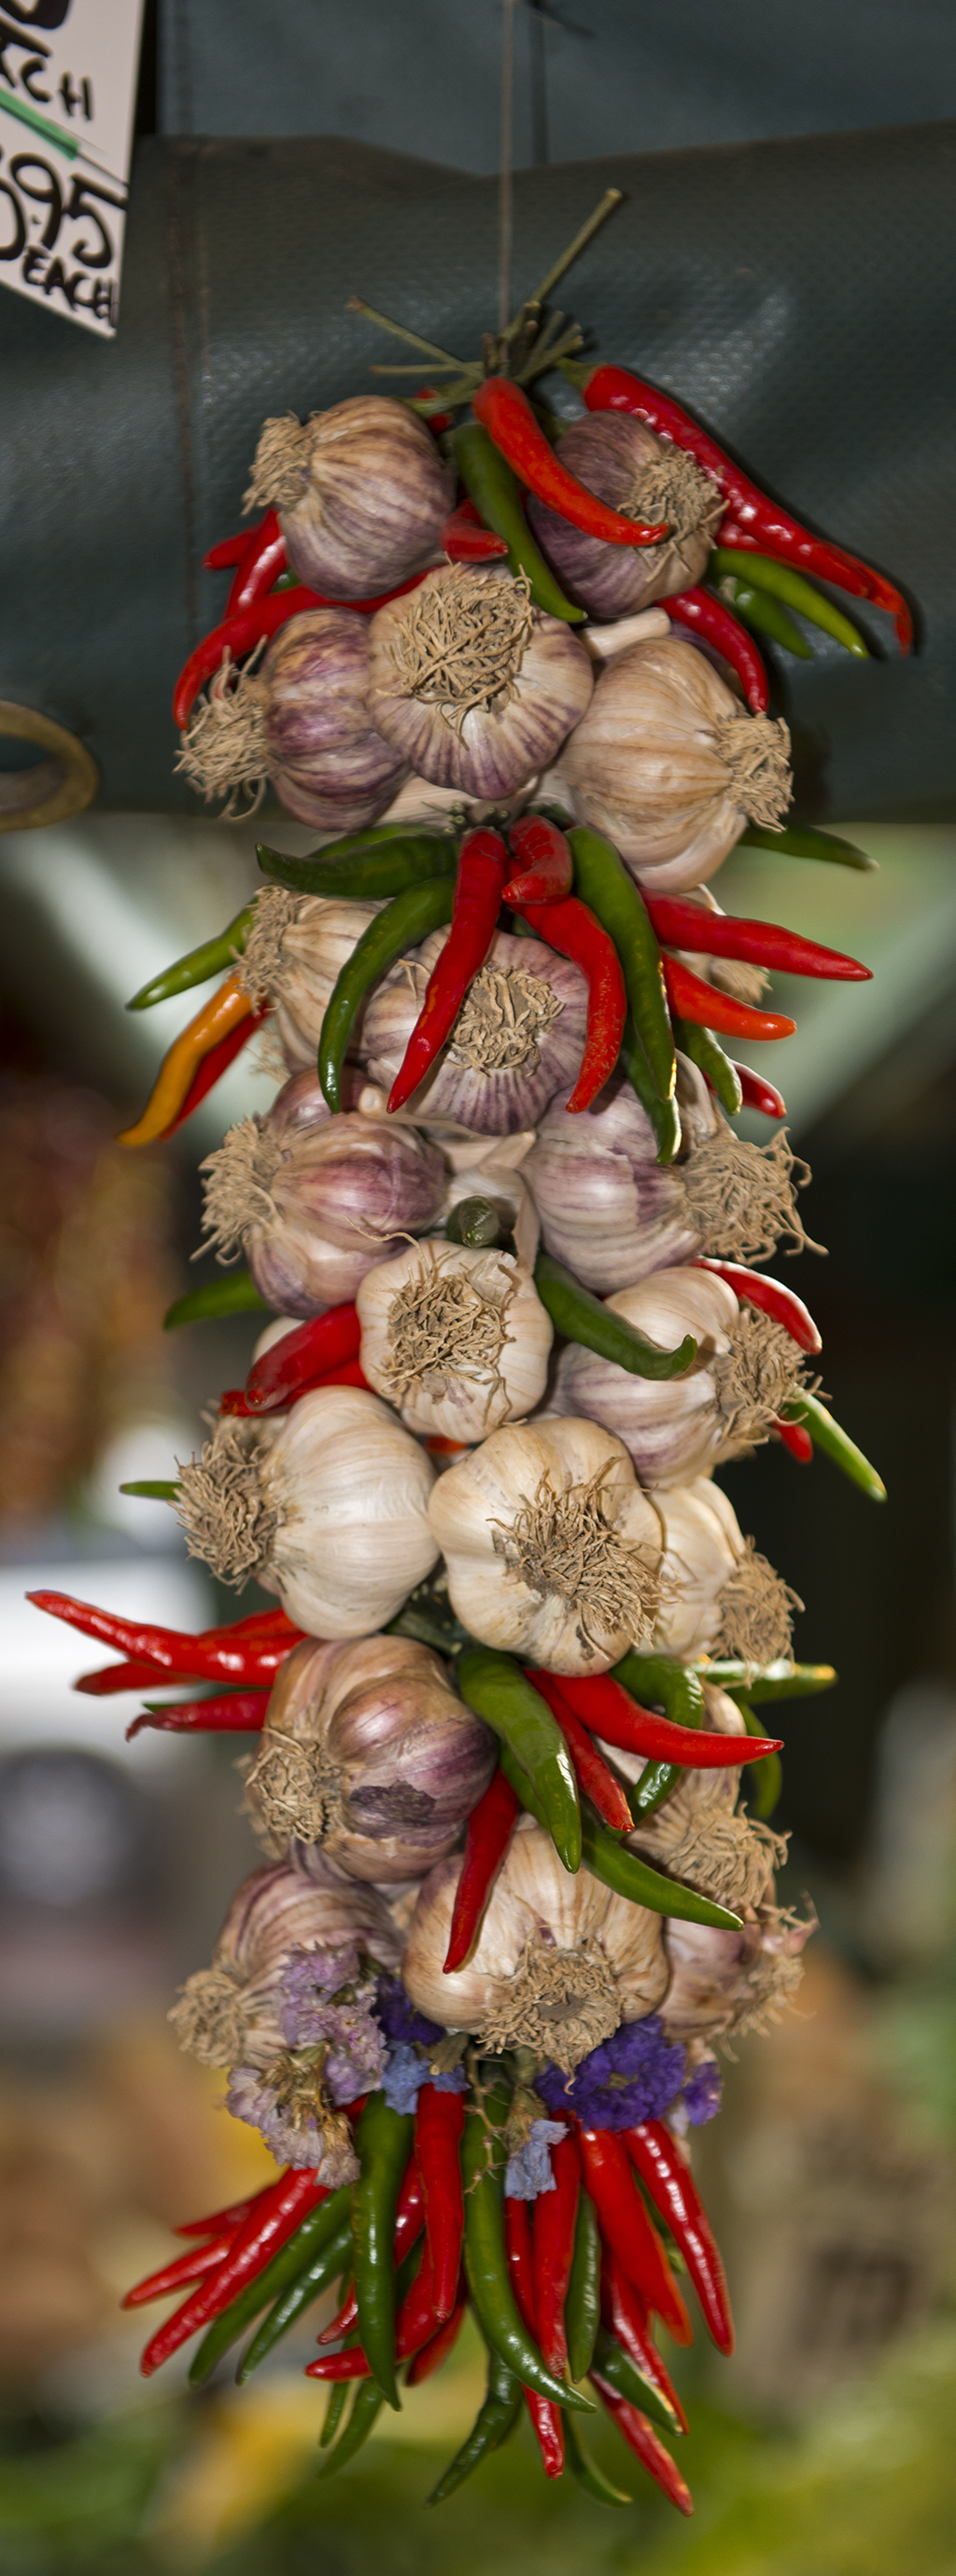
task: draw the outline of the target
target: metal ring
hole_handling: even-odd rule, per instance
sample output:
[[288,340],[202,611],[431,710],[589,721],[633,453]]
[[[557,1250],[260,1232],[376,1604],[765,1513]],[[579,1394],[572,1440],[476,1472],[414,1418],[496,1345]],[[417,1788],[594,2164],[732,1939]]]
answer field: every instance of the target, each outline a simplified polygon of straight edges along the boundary
[[0,735],[37,743],[51,756],[29,768],[0,772],[0,833],[34,829],[61,822],[85,810],[93,802],[99,783],[99,771],[89,752],[74,734],[36,711],[0,699]]

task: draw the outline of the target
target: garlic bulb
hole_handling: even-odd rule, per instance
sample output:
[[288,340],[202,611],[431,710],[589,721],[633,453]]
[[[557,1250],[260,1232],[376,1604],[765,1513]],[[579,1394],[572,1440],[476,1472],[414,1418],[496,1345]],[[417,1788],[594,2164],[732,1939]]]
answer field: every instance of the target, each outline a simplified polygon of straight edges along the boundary
[[771,1897],[739,1931],[723,1931],[678,1919],[667,1919],[664,1936],[672,1975],[661,2013],[667,2036],[686,2040],[766,2030],[792,2000],[803,1974],[800,1955],[815,1926],[815,1917],[805,1922],[779,1910]]
[[684,1486],[666,1487],[653,1495],[664,1528],[665,1547],[655,1645],[686,1660],[705,1653],[737,1658],[757,1669],[790,1653],[792,1610],[803,1610],[803,1603],[756,1549],[752,1538],[744,1539],[729,1499],[714,1483],[700,1476]]
[[685,1267],[658,1270],[641,1283],[609,1297],[606,1304],[656,1346],[672,1350],[687,1332],[697,1340],[697,1360],[680,1380],[657,1382],[636,1376],[576,1344],[567,1345],[559,1363],[553,1401],[558,1412],[586,1416],[614,1430],[626,1446],[642,1483],[652,1486],[682,1484],[766,1440],[783,1408],[804,1383],[804,1357],[790,1334],[771,1317],[738,1300],[728,1285],[715,1273]]
[[266,1117],[248,1117],[229,1130],[223,1145],[204,1159],[205,1235],[223,1258],[241,1247],[261,1296],[284,1313],[306,1317],[353,1296],[368,1270],[397,1251],[404,1235],[421,1232],[436,1218],[445,1193],[445,1169],[438,1149],[408,1125],[358,1113],[329,1114],[316,1079],[302,1074],[284,1088]]
[[371,1271],[358,1290],[356,1303],[362,1328],[360,1363],[371,1386],[395,1406],[410,1429],[471,1443],[531,1412],[544,1394],[553,1329],[526,1266],[507,1253],[428,1239]]
[[573,1877],[562,1868],[549,1835],[525,1817],[515,1832],[492,1893],[475,1949],[463,1970],[443,1975],[455,1892],[463,1863],[457,1857],[439,1863],[422,1886],[403,1956],[402,1981],[417,2008],[448,2029],[468,2029],[489,2053],[525,2047],[569,2071],[622,2024],[644,2018],[662,2001],[668,1979],[660,1917],[604,1888],[584,1867]]
[[304,1397],[276,1424],[224,1417],[196,1461],[180,1466],[181,1487],[176,1506],[189,1548],[227,1582],[239,1586],[254,1576],[279,1599],[290,1618],[310,1635],[334,1639],[365,1636],[397,1615],[411,1590],[429,1573],[439,1552],[426,1515],[434,1471],[425,1452],[377,1397],[361,1389],[322,1388]]
[[749,821],[778,829],[790,798],[789,730],[782,721],[747,714],[705,657],[694,645],[672,635],[642,643],[614,657],[598,679],[591,704],[565,747],[558,768],[579,819],[606,832],[637,879],[662,893],[699,885],[715,872]]
[[289,814],[332,834],[357,829],[375,821],[388,807],[406,776],[406,761],[377,732],[366,709],[369,647],[368,621],[343,609],[323,607],[292,616],[273,638],[258,671],[250,666],[238,675],[227,654],[182,739],[177,765],[207,797],[229,794],[229,815],[240,792],[250,796],[255,811],[267,777]]
[[[540,941],[497,932],[485,964],[470,985],[449,1040],[432,1072],[413,1097],[419,1119],[451,1118],[477,1134],[509,1134],[535,1124],[554,1094],[573,1085],[581,1058],[586,1027],[587,991],[580,969]],[[428,979],[450,936],[445,929],[434,932],[384,979],[365,1005],[358,1050],[372,1080],[391,1088],[423,1001]]]
[[532,1425],[496,1431],[478,1449],[443,1475],[433,1490],[429,1512],[435,1540],[445,1555],[451,1605],[470,1633],[483,1643],[518,1653],[544,1668],[573,1674],[606,1670],[629,1646],[649,1639],[661,1609],[661,1519],[638,1485],[624,1445],[601,1428],[585,1421],[543,1419]]
[[406,1637],[377,1635],[344,1645],[305,1641],[284,1661],[273,1688],[257,1753],[246,1779],[247,1800],[254,1816],[278,1842],[320,1843],[326,1855],[354,1878],[397,1886],[420,1877],[452,1848],[470,1811],[487,1788],[498,1758],[495,1738],[458,1698],[436,1653]]
[[660,438],[633,415],[608,411],[584,414],[561,433],[560,459],[586,488],[624,516],[649,524],[668,523],[669,537],[657,546],[635,549],[608,544],[584,533],[532,495],[527,513],[536,537],[567,593],[598,619],[617,619],[699,582],[727,504],[718,486],[683,448]]
[[333,600],[367,599],[395,587],[434,558],[442,525],[453,504],[454,479],[430,430],[402,402],[379,394],[354,397],[299,422],[292,414],[266,421],[259,440],[245,507],[277,507],[291,567],[300,581]]
[[590,658],[567,624],[532,607],[526,581],[501,572],[451,565],[429,575],[413,595],[380,609],[371,622],[367,704],[371,720],[405,763],[427,780],[484,800],[505,797],[547,765],[588,706],[593,684]]
[[[270,884],[255,897],[254,920],[238,970],[242,984],[256,1002],[269,1001],[274,1016],[272,1024],[290,1071],[308,1068],[313,1074],[323,1019],[338,976],[382,904],[336,901],[319,896],[297,895]],[[357,1048],[358,1028],[353,1032],[352,1051]]]
[[678,1055],[677,1094],[683,1134],[679,1160],[663,1168],[656,1164],[656,1146],[649,1120],[626,1079],[617,1073],[587,1112],[568,1114],[565,1097],[555,1097],[540,1124],[537,1140],[522,1169],[536,1200],[546,1249],[570,1266],[583,1284],[605,1296],[702,1254],[750,1264],[789,1237],[795,1249],[812,1248],[796,1206],[795,1191],[810,1178],[808,1167],[795,1158],[783,1130],[761,1148],[734,1134],[713,1102],[698,1070]]

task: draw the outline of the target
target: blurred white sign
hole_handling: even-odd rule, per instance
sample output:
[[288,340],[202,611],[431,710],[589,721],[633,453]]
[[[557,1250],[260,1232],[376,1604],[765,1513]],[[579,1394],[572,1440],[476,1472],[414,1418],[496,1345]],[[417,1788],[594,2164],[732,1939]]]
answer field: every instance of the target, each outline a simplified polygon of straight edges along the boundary
[[0,0],[0,281],[16,292],[108,338],[116,330],[143,0]]

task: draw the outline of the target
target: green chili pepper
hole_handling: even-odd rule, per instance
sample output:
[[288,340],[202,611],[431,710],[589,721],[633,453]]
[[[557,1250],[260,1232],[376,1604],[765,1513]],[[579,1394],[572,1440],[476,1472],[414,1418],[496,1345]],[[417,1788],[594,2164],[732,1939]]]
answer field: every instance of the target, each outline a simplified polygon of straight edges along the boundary
[[319,2442],[320,2449],[328,2449],[333,2441],[347,2404],[350,2391],[350,2383],[342,2381],[330,2385],[328,2403]]
[[576,1280],[566,1267],[544,1251],[539,1251],[534,1268],[534,1281],[539,1296],[558,1333],[638,1376],[653,1380],[669,1380],[684,1375],[696,1357],[698,1345],[688,1334],[676,1349],[667,1353],[648,1342],[621,1316],[614,1313]]
[[853,1481],[873,1500],[882,1501],[887,1498],[885,1485],[877,1472],[815,1396],[807,1394],[786,1404],[785,1418],[803,1423],[815,1444]]
[[350,2195],[348,2185],[310,2211],[289,2241],[263,2269],[212,2323],[196,2352],[189,2371],[190,2384],[197,2385],[207,2377],[225,2351],[253,2320],[291,2285],[341,2231],[349,2212]]
[[484,1719],[532,1782],[539,1802],[541,1820],[552,1839],[565,1868],[573,1874],[579,1868],[581,1855],[581,1817],[574,1767],[563,1736],[546,1705],[512,1657],[481,1646],[468,1647],[458,1659],[457,1686],[467,1706]]
[[[746,1766],[748,1773],[750,1802],[757,1817],[765,1822],[774,1813],[783,1790],[783,1772],[780,1757],[773,1753],[752,1766]],[[750,1734],[759,1736],[762,1732],[761,1722],[746,1701],[739,1697],[736,1702]]]
[[649,1065],[636,1032],[632,1018],[627,1016],[618,1061],[647,1115],[658,1147],[656,1159],[658,1165],[665,1166],[673,1162],[681,1144],[681,1123],[676,1097],[663,1101],[658,1096]]
[[749,825],[741,835],[735,847],[758,847],[771,850],[780,855],[835,862],[857,870],[875,872],[879,864],[856,846],[841,838],[810,827],[786,826],[779,830],[760,825]]
[[236,2373],[237,2384],[242,2385],[328,2284],[342,2273],[351,2254],[351,2227],[350,2220],[328,2246],[315,2254],[275,2303],[261,2324],[243,2356]]
[[508,542],[507,567],[513,575],[525,574],[529,580],[532,599],[537,607],[569,623],[581,622],[585,612],[567,600],[534,541],[526,521],[517,479],[485,429],[477,423],[465,423],[453,433],[450,443],[458,471],[485,524]]
[[575,890],[614,941],[624,976],[630,1012],[661,1101],[673,1098],[676,1078],[676,1059],[659,946],[641,894],[614,845],[602,834],[586,826],[576,826],[567,835],[575,860]]
[[449,1241],[474,1248],[497,1248],[502,1241],[502,1223],[498,1212],[491,1200],[475,1195],[463,1199],[455,1205],[445,1222],[445,1234]]
[[568,2417],[564,2427],[565,2465],[577,2484],[596,2501],[618,2507],[632,2505],[633,2498],[617,2488],[591,2458],[580,2439],[572,2418]]
[[170,1330],[199,1321],[218,1318],[246,1311],[267,1311],[266,1302],[260,1295],[249,1271],[239,1271],[231,1274],[228,1278],[211,1280],[175,1301],[164,1316],[162,1329]]
[[[672,1722],[701,1727],[706,1713],[703,1692],[699,1677],[671,1658],[643,1655],[632,1649],[614,1668],[614,1676],[643,1705],[660,1703]],[[646,1765],[628,1796],[635,1823],[660,1808],[675,1789],[681,1776],[681,1766],[651,1760]]]
[[570,2375],[574,2382],[583,2380],[591,2368],[601,2312],[601,2240],[596,2210],[586,2191],[582,2189],[579,2196],[571,2271],[565,2305],[565,2327]]
[[737,576],[746,584],[756,583],[761,592],[772,594],[836,640],[850,653],[861,658],[869,658],[868,647],[857,629],[836,606],[803,575],[772,557],[748,550],[719,547],[712,552],[708,564],[707,579],[718,579],[724,575]]
[[678,1019],[675,1023],[675,1038],[680,1051],[695,1063],[707,1079],[728,1116],[737,1116],[743,1104],[742,1086],[735,1066],[718,1043],[712,1032],[701,1026]]
[[333,1113],[341,1109],[341,1070],[355,1018],[366,995],[408,949],[418,945],[431,931],[451,920],[454,889],[451,877],[434,877],[407,887],[390,901],[385,911],[372,920],[340,972],[324,1015],[319,1041],[318,1070],[323,1093]]
[[735,1660],[716,1660],[703,1667],[703,1677],[732,1696],[742,1695],[752,1703],[809,1697],[832,1687],[839,1677],[830,1665],[788,1664],[771,1665],[755,1675],[751,1668]]
[[[740,1917],[651,1868],[600,1823],[586,1803],[582,1813],[582,1863],[591,1873],[614,1892],[666,1917],[686,1919],[722,1929],[740,1929]],[[506,1744],[501,1744],[500,1766],[523,1806],[547,1829],[542,1804],[529,1778]]]
[[744,623],[758,633],[768,636],[797,658],[813,659],[812,650],[780,601],[751,582],[738,579],[728,579],[720,583],[721,596]]
[[626,2399],[667,2432],[675,2434],[681,2429],[674,2410],[607,2329],[600,2325],[597,2335],[593,2367],[621,2397]]
[[522,2408],[522,2387],[493,2351],[489,2353],[486,2396],[471,2432],[427,2499],[430,2506],[444,2501],[469,2477],[485,2458],[502,2446],[517,2426]]
[[675,1789],[682,1775],[680,1767],[661,1761],[648,1761],[635,1785],[626,1792],[635,1824],[664,1805]]
[[380,2089],[370,2095],[354,2133],[361,2174],[352,2187],[352,2228],[354,2243],[354,2272],[360,2339],[373,2376],[390,2407],[399,2410],[394,2344],[396,2291],[393,2240],[398,2193],[413,2145],[415,2118],[392,2110]]
[[257,853],[261,871],[269,880],[302,894],[317,894],[343,900],[376,900],[397,895],[424,881],[455,874],[458,842],[446,832],[430,832],[404,827],[375,842],[370,835],[358,842],[350,854],[339,857],[323,851],[310,858],[297,859],[260,846]]
[[505,2135],[511,2100],[510,2085],[498,2077],[468,2109],[462,2143],[462,2167],[465,2211],[464,2258],[470,2294],[480,2328],[491,2350],[519,2382],[551,2402],[589,2412],[595,2411],[590,2398],[551,2374],[523,2324],[512,2289],[504,2233],[504,2172],[507,2161]]
[[254,908],[249,904],[238,913],[223,932],[189,952],[144,986],[125,1007],[129,1010],[143,1010],[196,986],[233,966],[237,955],[242,955],[254,917]]
[[318,2472],[319,2479],[332,2477],[353,2458],[362,2447],[370,2434],[385,2401],[383,2394],[375,2379],[371,2378],[359,2382],[356,2388],[355,2398],[345,2430]]
[[162,1500],[171,1502],[181,1489],[180,1481],[168,1479],[142,1479],[122,1483],[119,1488],[120,1493],[138,1498]]

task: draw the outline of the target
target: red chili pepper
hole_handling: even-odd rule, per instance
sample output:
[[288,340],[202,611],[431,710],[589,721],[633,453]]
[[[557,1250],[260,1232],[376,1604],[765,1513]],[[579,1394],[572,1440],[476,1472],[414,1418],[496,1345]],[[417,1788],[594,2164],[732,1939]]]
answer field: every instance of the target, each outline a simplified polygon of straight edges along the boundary
[[[426,424],[437,439],[444,431],[454,426],[456,415],[452,412],[443,411],[427,415]],[[415,400],[434,400],[436,396],[436,387],[424,384],[418,388]]]
[[121,1691],[142,1690],[156,1685],[159,1669],[154,1663],[145,1661],[129,1661],[100,1668],[80,1676],[71,1684],[71,1688],[93,1696],[109,1696]]
[[653,2340],[647,2310],[616,2255],[605,2254],[602,2266],[602,2321],[635,2364],[673,2409],[682,2432],[689,2432],[688,2419]]
[[565,2375],[568,2359],[564,2314],[572,2264],[581,2180],[581,2161],[576,2139],[570,2130],[549,2150],[554,2189],[539,2193],[533,2205],[532,2234],[532,2284],[538,2346],[548,2367],[559,2377]]
[[270,1693],[268,1687],[245,1691],[235,1691],[203,1700],[156,1706],[140,1713],[126,1730],[126,1741],[132,1741],[143,1730],[186,1732],[259,1732],[263,1726]]
[[400,1109],[420,1085],[450,1035],[470,985],[485,963],[495,934],[504,883],[511,863],[501,834],[484,826],[468,831],[461,844],[448,939],[432,971],[421,1010],[410,1037],[386,1106],[391,1113]]
[[122,2309],[131,2309],[166,2296],[190,2282],[204,2277],[223,2262],[231,2249],[236,2231],[231,2229],[204,2245],[197,2246],[134,2286],[121,2301]]
[[251,532],[246,553],[237,566],[226,604],[226,619],[254,605],[271,591],[274,583],[287,568],[286,544],[276,510],[270,509],[258,527]]
[[658,2236],[636,2185],[624,2139],[619,2133],[577,2127],[587,2189],[597,2210],[602,2235],[649,2310],[655,2311],[678,2344],[689,2345],[693,2340],[690,2320]]
[[192,1079],[176,1116],[162,1131],[158,1141],[167,1141],[194,1113],[225,1073],[269,1013],[271,1006],[268,1002],[251,1009],[238,1024],[206,1052]]
[[146,1661],[166,1673],[199,1678],[270,1679],[292,1646],[303,1636],[282,1610],[253,1614],[253,1618],[193,1635],[157,1625],[135,1622],[54,1590],[38,1590],[26,1596],[34,1605],[88,1635]]
[[329,2196],[310,2167],[284,2173],[265,2193],[238,2230],[228,2257],[158,2330],[145,2347],[139,2368],[148,2377],[201,2327],[213,2321],[246,2283],[252,2280],[295,2231],[310,2208]]
[[483,526],[476,506],[470,498],[458,505],[443,525],[438,540],[440,547],[452,562],[479,563],[505,557],[509,551],[507,541]]
[[756,1074],[748,1067],[735,1063],[733,1068],[740,1082],[742,1095],[742,1105],[776,1119],[786,1116],[786,1105],[780,1092],[764,1077]]
[[524,1667],[526,1677],[546,1702],[569,1747],[580,1791],[589,1798],[604,1822],[614,1831],[628,1833],[634,1828],[631,1811],[622,1787],[594,1746],[588,1733],[564,1692],[563,1685],[552,1674]]
[[[782,1749],[778,1740],[740,1737],[680,1725],[640,1707],[621,1683],[609,1673],[602,1676],[561,1676],[561,1688],[582,1722],[605,1741],[647,1759],[706,1769],[736,1768]],[[540,1688],[540,1676],[534,1675],[535,1686]]]
[[521,1804],[500,1767],[468,1818],[463,1861],[454,1900],[449,1937],[443,1972],[449,1975],[464,1965],[477,1940],[494,1881],[509,1845]]
[[[397,2270],[421,2235],[425,2224],[425,2205],[423,2187],[414,2152],[407,2163],[397,2203],[393,2241],[393,2262]],[[334,2343],[357,2323],[358,2307],[354,2285],[349,2291],[336,2317],[316,2338],[320,2346]]]
[[676,958],[666,955],[662,959],[668,1001],[675,1016],[722,1033],[749,1038],[754,1041],[784,1038],[795,1032],[796,1023],[787,1016],[758,1010],[712,987]]
[[270,1346],[253,1364],[247,1377],[245,1392],[250,1411],[263,1412],[284,1404],[293,1390],[358,1356],[361,1342],[361,1328],[354,1302],[330,1307],[325,1313],[301,1324]]
[[246,529],[214,544],[203,557],[203,569],[210,571],[235,568],[241,563],[254,539],[255,531]]
[[562,464],[536,419],[530,401],[518,385],[506,378],[494,375],[486,378],[473,396],[473,411],[518,477],[532,492],[571,524],[608,543],[628,547],[645,547],[660,543],[668,533],[666,522],[650,525],[628,519],[605,505]]
[[691,454],[718,485],[733,516],[733,525],[723,522],[717,538],[721,544],[748,547],[799,565],[805,571],[891,612],[902,651],[909,652],[913,635],[912,617],[902,595],[887,579],[855,556],[815,536],[761,492],[678,403],[626,370],[605,364],[593,371],[583,394],[588,410],[618,409],[629,412]]
[[426,2230],[432,2274],[434,2313],[439,2320],[446,2320],[454,2308],[461,2266],[464,2223],[464,2202],[460,2158],[460,2144],[465,2118],[464,2094],[437,2090],[433,2084],[425,2084],[419,2095],[416,2117],[415,2155],[424,2195]]
[[667,613],[670,618],[710,643],[730,665],[740,681],[747,704],[754,714],[765,714],[769,705],[769,686],[763,660],[751,637],[725,604],[696,584],[683,593],[667,598]]
[[[433,2339],[437,2322],[433,2303],[431,2265],[427,2243],[417,2274],[402,2304],[396,2321],[395,2358],[399,2363],[410,2358]],[[322,2381],[336,2383],[343,2380],[363,2379],[371,2375],[370,2366],[360,2344],[342,2352],[324,2354],[306,2366],[306,2375]]]
[[550,904],[562,900],[571,893],[574,877],[573,855],[566,835],[544,816],[525,815],[509,828],[507,838],[510,851],[519,864],[519,872],[511,877],[504,890],[504,899],[514,907],[523,909],[527,904]]
[[689,2489],[672,2457],[658,2437],[650,2423],[630,2402],[620,2397],[598,2371],[591,2370],[590,2377],[624,2440],[668,2498],[687,2516],[693,2514],[693,2500]]
[[468,2296],[466,2287],[462,2282],[457,2302],[450,2316],[431,2339],[413,2358],[406,2375],[406,2387],[418,2386],[445,2362],[457,2341],[468,2310]]
[[569,1112],[585,1111],[602,1088],[617,1064],[627,1013],[627,997],[622,968],[614,943],[588,906],[572,895],[556,905],[520,907],[531,928],[556,950],[580,966],[588,984],[588,1012],[584,1053],[575,1086],[565,1105]]
[[[318,1376],[306,1379],[292,1389],[282,1401],[281,1409],[289,1409],[305,1397],[325,1388],[343,1385],[371,1391],[358,1359],[349,1361]],[[227,1389],[221,1394],[219,1406],[220,1415],[244,1418],[260,1418],[266,1408],[248,1403],[247,1389]]]
[[699,1267],[722,1278],[738,1298],[766,1313],[782,1326],[806,1353],[818,1354],[822,1347],[821,1336],[804,1302],[786,1285],[743,1266],[702,1256],[689,1265]]
[[206,2217],[177,2225],[173,2232],[179,2236],[190,2237],[206,2235],[216,2235],[228,2231],[234,2234],[249,2215],[263,2200],[266,2192],[274,2187],[270,2184],[261,2188],[259,2192],[234,2203]]
[[683,2256],[712,2338],[720,2351],[729,2356],[734,2348],[734,2330],[723,2264],[688,2166],[668,2128],[661,2122],[653,2119],[624,2132],[624,2142],[638,2173]]
[[812,1465],[814,1453],[812,1439],[802,1424],[786,1421],[778,1417],[774,1425],[776,1435],[795,1460],[802,1465]]
[[[504,2204],[506,2249],[511,2283],[522,2320],[529,2335],[537,2342],[537,2324],[534,2294],[534,2271],[530,2207],[529,2202],[506,2197]],[[564,2468],[564,2440],[561,2408],[555,2403],[541,2398],[535,2391],[524,2386],[523,2393],[538,2442],[546,2475],[551,2479],[561,2476]]]
[[872,971],[858,961],[802,937],[778,925],[710,912],[704,906],[685,899],[645,895],[644,901],[659,942],[671,948],[688,949],[706,956],[739,959],[795,975],[840,980],[872,980]]

